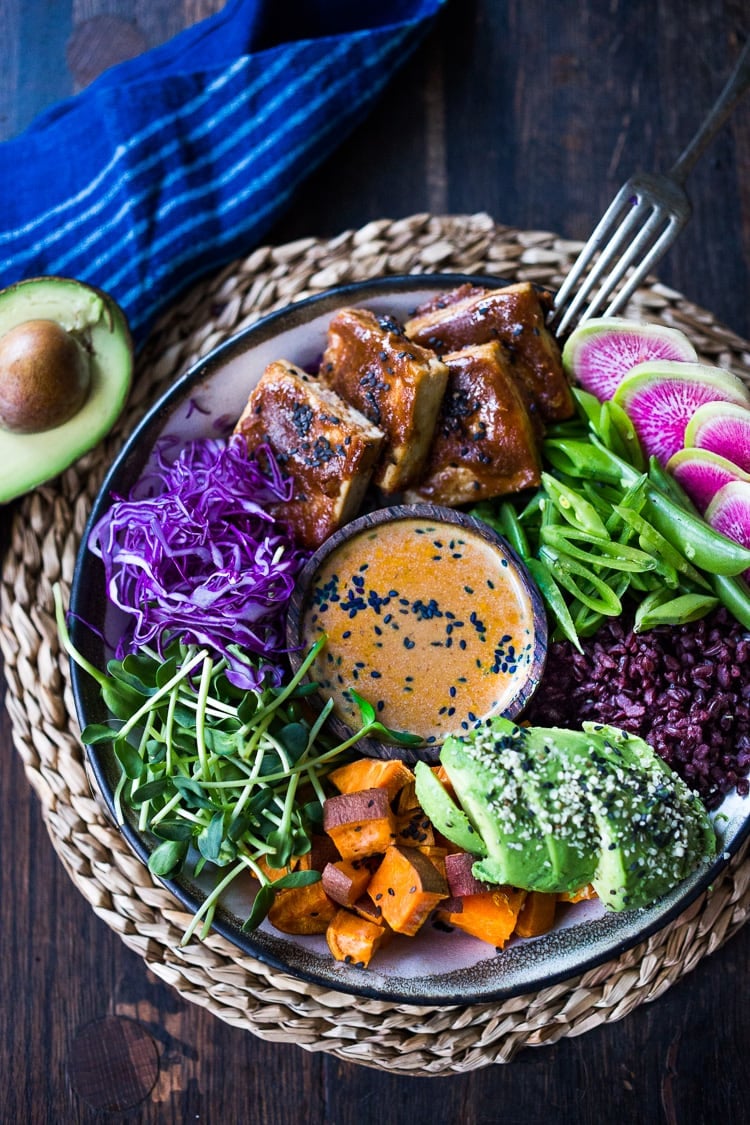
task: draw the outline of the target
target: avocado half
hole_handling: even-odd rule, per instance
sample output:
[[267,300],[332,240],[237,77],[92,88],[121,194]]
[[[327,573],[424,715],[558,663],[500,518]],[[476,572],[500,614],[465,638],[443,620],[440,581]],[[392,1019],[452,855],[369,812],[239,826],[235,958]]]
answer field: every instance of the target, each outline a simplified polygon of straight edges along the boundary
[[108,433],[123,409],[132,382],[133,370],[133,345],[127,320],[119,305],[106,293],[76,280],[57,277],[42,277],[21,281],[0,291],[0,338],[19,325],[32,320],[53,320],[73,336],[88,353],[90,364],[90,385],[83,405],[72,417],[54,428],[32,433],[19,433],[0,428],[0,503],[5,503],[56,476],[93,447]]

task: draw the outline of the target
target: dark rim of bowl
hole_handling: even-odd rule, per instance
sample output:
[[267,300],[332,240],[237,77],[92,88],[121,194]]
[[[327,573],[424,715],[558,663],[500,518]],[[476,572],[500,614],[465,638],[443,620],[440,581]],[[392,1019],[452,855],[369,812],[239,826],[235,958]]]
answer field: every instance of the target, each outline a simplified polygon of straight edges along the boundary
[[[225,341],[189,368],[155,403],[136,426],[104,478],[94,502],[80,543],[71,590],[69,625],[72,644],[100,668],[104,663],[105,644],[86,623],[97,618],[89,610],[97,603],[102,619],[106,601],[101,562],[86,549],[91,530],[110,505],[114,481],[121,496],[137,483],[161,426],[194,383],[211,375],[234,356],[273,336],[281,324],[308,321],[318,311],[334,310],[356,295],[365,299],[415,289],[449,290],[465,283],[496,288],[511,284],[506,280],[489,275],[444,274],[415,274],[379,278],[348,284],[305,299],[269,314]],[[623,938],[605,944],[603,948],[557,970],[541,967],[518,983],[484,988],[451,985],[438,995],[425,992],[413,994],[406,988],[377,987],[364,981],[336,980],[334,973],[290,966],[286,959],[241,930],[241,921],[224,909],[217,910],[212,928],[230,943],[273,968],[296,975],[301,980],[350,995],[410,1005],[454,1006],[503,1000],[561,983],[617,957],[674,920],[714,881],[750,833],[749,815],[730,843],[696,881],[692,887],[661,912],[656,906],[652,920]],[[128,820],[121,824],[116,819],[114,797],[103,752],[99,746],[85,746],[87,764],[113,821],[135,854],[147,866],[150,851],[145,839]],[[71,679],[77,715],[82,728],[89,722],[102,720],[108,715],[91,679],[71,661]],[[189,912],[196,912],[205,897],[179,878],[159,880]]]

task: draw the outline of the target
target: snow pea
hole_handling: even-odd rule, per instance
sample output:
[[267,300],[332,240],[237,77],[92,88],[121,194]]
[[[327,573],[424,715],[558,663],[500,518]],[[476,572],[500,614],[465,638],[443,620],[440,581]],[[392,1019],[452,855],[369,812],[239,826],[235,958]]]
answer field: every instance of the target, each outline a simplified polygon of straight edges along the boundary
[[[700,517],[693,514],[652,483],[648,491],[646,514],[650,523],[673,547],[682,552],[689,561],[708,573],[735,576],[750,568],[750,550],[732,541],[713,529]],[[591,443],[598,450],[600,462],[608,467],[602,470],[612,474],[618,466],[624,484],[633,484],[640,474],[631,466],[603,447],[596,437],[591,435]]]
[[573,387],[572,394],[578,408],[579,417],[585,420],[589,426],[594,428],[598,425],[600,417],[601,400],[596,396],[580,387]]
[[633,530],[614,509],[615,504],[619,503],[622,507],[640,514],[646,501],[648,482],[648,476],[644,473],[622,493],[621,497],[610,506],[610,513],[605,525],[610,536],[619,530],[621,537],[621,541],[626,542],[632,537]]
[[606,537],[606,529],[602,520],[595,508],[581,494],[547,473],[542,473],[542,483],[546,493],[552,503],[565,520],[573,525],[594,534]]
[[[542,546],[539,551],[539,558],[548,565],[552,571],[555,581],[588,608],[605,616],[619,616],[622,612],[621,600],[612,587],[588,568],[546,546]],[[584,588],[579,579],[583,579],[591,588],[591,592]]]
[[[576,478],[603,481],[615,484],[621,484],[625,487],[630,484],[636,471],[616,457],[604,447],[597,448],[593,443],[596,439],[592,435],[588,440],[546,439],[543,446],[544,455],[554,469]],[[626,471],[623,475],[623,466]]]
[[[541,529],[540,535],[542,542],[567,556],[590,564],[621,571],[643,571],[656,569],[656,560],[647,552],[582,530],[571,527],[550,527]],[[576,545],[576,542],[589,545],[589,550]]]
[[566,601],[549,567],[544,560],[536,558],[527,558],[526,565],[546,604],[555,618],[561,632],[581,652],[582,647]]
[[698,516],[698,511],[672,474],[668,473],[655,456],[650,456],[648,470],[648,476],[652,483],[676,503],[692,514]]
[[658,626],[664,625],[677,626],[698,620],[717,607],[719,603],[718,597],[701,594],[688,593],[672,598],[663,598],[663,591],[656,591],[640,603],[635,615],[634,632],[641,633]]
[[633,424],[624,409],[617,403],[611,400],[602,403],[602,425],[607,427],[610,437],[610,442],[605,442],[610,450],[620,455],[626,461],[639,471],[645,470],[646,463],[642,448]]
[[[714,592],[721,603],[746,629],[750,630],[750,586],[742,576],[711,574],[709,578]],[[692,514],[697,515],[697,511],[689,498],[676,480],[652,456],[649,467],[649,475],[655,484],[670,495],[673,500]]]
[[509,543],[522,559],[527,559],[531,553],[529,541],[525,531],[521,524],[514,507],[509,501],[503,501],[500,507],[500,517],[499,521],[502,532]]
[[646,510],[650,522],[674,547],[683,552],[686,558],[696,566],[710,574],[737,576],[750,567],[750,551],[711,528],[702,518],[695,516],[653,486],[649,491]]
[[655,558],[657,570],[662,573],[660,566],[664,567],[665,578],[669,579],[670,584],[677,585],[676,574],[682,574],[700,587],[709,588],[708,581],[684,556],[678,549],[640,514],[631,509],[616,504],[613,511],[639,535],[640,546]]
[[746,629],[750,630],[750,587],[743,578],[735,576],[713,575],[711,579],[713,590],[723,605]]

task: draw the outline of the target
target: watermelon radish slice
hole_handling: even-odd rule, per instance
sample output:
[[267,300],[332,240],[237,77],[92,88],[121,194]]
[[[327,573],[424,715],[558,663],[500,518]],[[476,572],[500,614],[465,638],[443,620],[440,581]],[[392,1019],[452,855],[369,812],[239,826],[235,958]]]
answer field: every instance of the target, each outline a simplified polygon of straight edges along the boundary
[[750,409],[750,393],[740,379],[729,371],[707,365],[670,361],[657,361],[638,365],[622,381],[613,398],[629,415],[647,457],[654,455],[663,466],[683,447],[686,428],[695,411],[706,402],[715,401],[731,402]]
[[[715,495],[705,512],[705,519],[714,529],[720,531],[728,538],[744,546],[750,546],[750,483],[743,481],[735,481],[727,484]],[[745,580],[750,580],[750,569],[744,573]]]
[[635,366],[648,361],[662,360],[689,362],[697,362],[696,351],[686,336],[678,330],[654,324],[629,321],[622,317],[591,318],[572,332],[563,348],[562,361],[568,377],[602,401],[612,398],[621,381]]
[[750,411],[741,406],[729,403],[711,402],[703,405],[696,411],[688,424],[685,434],[685,445],[694,447],[712,452],[730,460],[745,472],[750,472]]
[[750,475],[729,460],[712,452],[702,449],[686,448],[677,452],[667,463],[666,467],[688,495],[700,512],[703,514],[716,493],[725,485],[733,481],[740,480],[750,483]]

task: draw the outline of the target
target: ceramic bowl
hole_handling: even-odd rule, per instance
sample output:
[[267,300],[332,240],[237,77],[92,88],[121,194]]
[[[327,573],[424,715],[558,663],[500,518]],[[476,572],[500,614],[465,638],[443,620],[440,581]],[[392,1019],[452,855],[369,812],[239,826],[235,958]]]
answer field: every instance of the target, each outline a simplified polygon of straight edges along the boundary
[[[395,938],[367,971],[331,959],[323,937],[291,938],[276,931],[267,923],[251,934],[241,928],[250,908],[255,886],[234,884],[215,916],[215,929],[239,949],[274,967],[325,987],[402,1004],[432,1005],[483,1002],[529,993],[581,973],[620,954],[675,918],[709,885],[749,832],[747,802],[733,794],[721,805],[719,857],[649,909],[620,914],[606,913],[595,901],[564,909],[553,932],[537,939],[511,942],[499,956],[492,947],[457,932],[446,934],[427,926],[416,939]],[[348,286],[300,302],[267,317],[228,340],[177,380],[137,426],[112,466],[95,501],[78,558],[71,599],[71,634],[74,645],[98,667],[103,668],[124,625],[108,602],[101,563],[86,547],[89,531],[109,507],[113,494],[126,495],[149,468],[157,439],[170,437],[181,443],[202,437],[227,435],[242,410],[250,390],[268,363],[282,356],[304,368],[316,364],[323,350],[327,326],[336,309],[355,304],[404,319],[423,301],[467,281],[487,285],[504,284],[496,278],[438,275],[387,278]],[[119,767],[107,743],[88,747],[88,761],[94,780],[114,818]],[[75,665],[71,675],[80,726],[108,720],[96,683]],[[210,875],[199,879],[181,878],[164,881],[187,911],[197,910],[211,885]],[[129,814],[120,826],[125,839],[145,864],[154,843]]]

